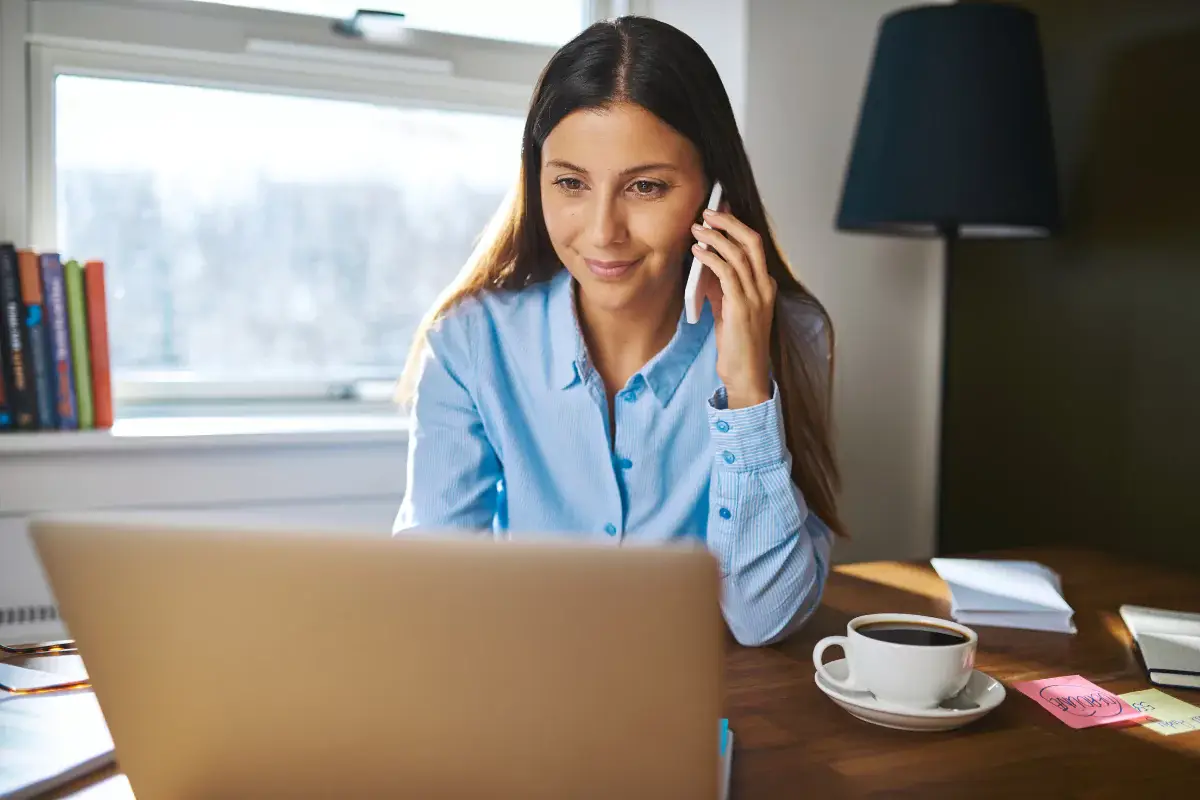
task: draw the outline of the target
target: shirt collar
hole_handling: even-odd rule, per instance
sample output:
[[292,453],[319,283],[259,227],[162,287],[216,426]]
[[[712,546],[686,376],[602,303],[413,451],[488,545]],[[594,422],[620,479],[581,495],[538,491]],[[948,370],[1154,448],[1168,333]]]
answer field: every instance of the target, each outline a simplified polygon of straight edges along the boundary
[[698,322],[693,324],[687,322],[685,316],[681,313],[676,332],[666,347],[655,356],[641,371],[647,383],[661,404],[665,406],[677,389],[701,350],[713,327],[713,318],[709,306],[705,302]]
[[[555,386],[566,389],[582,381],[591,369],[584,341],[575,311],[575,282],[566,269],[561,269],[551,280],[549,295],[550,350],[552,359],[551,374]],[[676,331],[668,345],[646,364],[640,372],[650,389],[663,406],[669,401],[698,355],[713,327],[713,319],[709,305],[704,304],[700,319],[696,324],[687,323],[682,313]]]
[[574,282],[569,272],[564,267],[550,281],[548,304],[551,363],[551,378],[556,388],[565,389],[581,380],[586,364],[586,352],[575,312],[574,301]]

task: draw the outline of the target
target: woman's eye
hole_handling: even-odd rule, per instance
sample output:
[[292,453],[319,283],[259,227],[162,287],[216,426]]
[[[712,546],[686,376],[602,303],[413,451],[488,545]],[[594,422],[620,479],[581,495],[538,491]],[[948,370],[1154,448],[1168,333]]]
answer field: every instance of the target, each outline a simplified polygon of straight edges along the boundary
[[583,182],[577,178],[569,177],[556,179],[555,183],[565,190],[573,192],[576,191],[581,191],[584,187]]
[[647,197],[655,197],[660,195],[666,190],[666,186],[660,182],[648,180],[639,180],[632,183],[631,187],[636,195]]

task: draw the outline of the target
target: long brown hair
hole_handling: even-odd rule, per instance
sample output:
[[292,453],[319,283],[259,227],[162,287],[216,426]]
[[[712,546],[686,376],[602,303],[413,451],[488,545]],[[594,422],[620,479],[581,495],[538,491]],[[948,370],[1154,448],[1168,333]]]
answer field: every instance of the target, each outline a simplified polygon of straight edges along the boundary
[[[721,181],[730,212],[761,235],[769,274],[779,284],[769,354],[783,409],[787,445],[792,457],[792,477],[812,511],[835,532],[846,533],[836,508],[840,484],[832,433],[831,404],[833,329],[826,310],[793,275],[774,238],[725,89],[711,60],[697,42],[667,23],[644,17],[624,17],[594,24],[555,53],[538,80],[524,128],[520,174],[514,190],[493,219],[464,268],[420,324],[399,387],[399,399],[412,400],[420,374],[427,330],[462,300],[485,292],[517,290],[548,280],[563,268],[552,249],[541,207],[540,176],[542,146],[552,129],[572,111],[631,101],[651,112],[690,140],[702,156],[706,177]],[[823,341],[815,341],[810,326],[815,313]],[[796,314],[797,307],[807,307],[813,314]]]

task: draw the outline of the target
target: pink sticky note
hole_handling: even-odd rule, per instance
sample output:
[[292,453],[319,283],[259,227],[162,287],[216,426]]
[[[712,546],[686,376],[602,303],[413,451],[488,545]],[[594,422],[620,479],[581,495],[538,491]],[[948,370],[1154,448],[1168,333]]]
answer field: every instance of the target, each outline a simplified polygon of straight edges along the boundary
[[1148,715],[1135,709],[1118,696],[1104,690],[1078,675],[1013,683],[1013,687],[1036,701],[1070,727],[1077,729],[1120,722],[1144,721]]

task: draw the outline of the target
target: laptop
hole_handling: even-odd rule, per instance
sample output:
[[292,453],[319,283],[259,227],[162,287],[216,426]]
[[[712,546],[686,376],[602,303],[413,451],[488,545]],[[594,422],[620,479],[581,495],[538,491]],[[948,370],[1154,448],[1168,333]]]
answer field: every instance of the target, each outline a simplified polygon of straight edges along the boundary
[[138,798],[262,797],[563,798],[715,798],[726,793],[717,750],[724,643],[717,564],[702,547],[619,547],[546,540],[499,542],[467,535],[417,535],[395,539],[134,514],[35,517],[29,528],[67,627],[77,642],[116,746],[117,759]]

